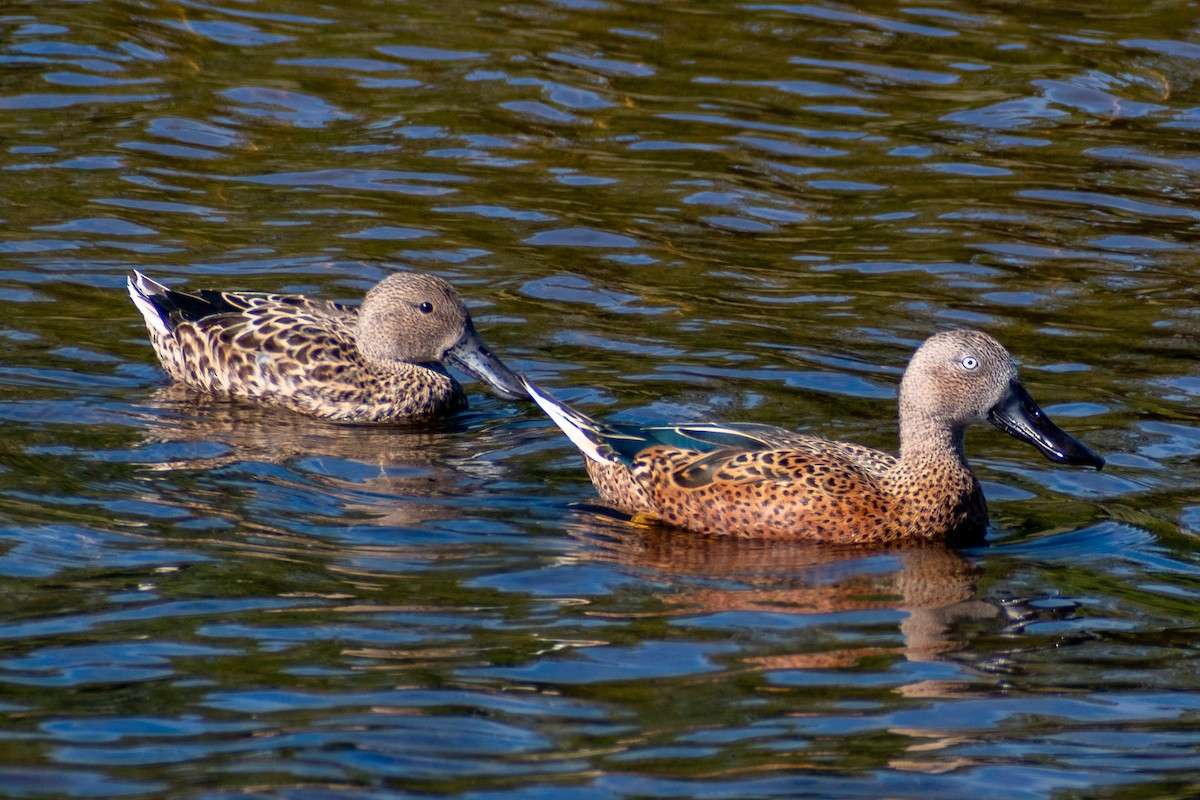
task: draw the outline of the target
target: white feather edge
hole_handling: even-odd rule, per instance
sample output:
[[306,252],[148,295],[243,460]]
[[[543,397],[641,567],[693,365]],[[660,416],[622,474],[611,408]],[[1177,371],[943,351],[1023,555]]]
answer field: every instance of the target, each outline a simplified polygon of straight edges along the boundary
[[166,288],[139,272],[135,271],[127,278],[127,284],[130,297],[144,318],[147,326],[160,336],[171,336],[171,331],[157,309],[149,299],[149,295],[156,292],[164,292]]
[[602,464],[614,464],[619,463],[605,456],[599,451],[598,444],[585,432],[585,427],[594,424],[590,419],[559,402],[526,378],[522,377],[522,382],[532,399],[563,432],[568,438],[587,458]]

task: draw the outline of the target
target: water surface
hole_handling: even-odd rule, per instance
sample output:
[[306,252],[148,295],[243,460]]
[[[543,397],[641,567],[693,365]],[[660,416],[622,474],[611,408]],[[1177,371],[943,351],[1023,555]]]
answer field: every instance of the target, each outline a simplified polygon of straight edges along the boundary
[[[1200,371],[1195,362],[1200,31],[1191,4],[636,3],[619,0],[495,3],[11,2],[0,11],[0,425],[0,737],[0,795],[18,797],[581,797],[1194,797],[1200,790],[1197,533],[1200,528]],[[131,268],[176,285],[303,291],[352,300],[394,268],[433,270],[461,288],[484,338],[509,362],[591,413],[640,422],[721,417],[779,424],[893,449],[896,383],[911,351],[934,330],[983,327],[1015,352],[1031,391],[1058,422],[1109,458],[1103,473],[1058,468],[993,429],[967,438],[994,517],[986,548],[861,552],[706,540],[635,526],[598,508],[574,449],[531,407],[501,403],[470,383],[472,410],[446,423],[398,429],[340,427],[200,398],[168,386],[122,286]]]

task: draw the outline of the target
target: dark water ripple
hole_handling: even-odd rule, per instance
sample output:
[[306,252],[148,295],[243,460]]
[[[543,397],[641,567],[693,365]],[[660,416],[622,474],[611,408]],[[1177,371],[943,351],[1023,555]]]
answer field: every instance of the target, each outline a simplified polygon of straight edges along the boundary
[[[586,798],[657,797],[1193,797],[1199,792],[1196,537],[1199,528],[1195,265],[1199,39],[1190,6],[716,3],[673,7],[608,0],[446,4],[142,2],[14,3],[0,11],[0,423],[0,713],[0,797]],[[1061,470],[996,432],[974,431],[967,443],[993,510],[989,547],[865,553],[706,540],[635,526],[595,508],[576,454],[538,415],[470,388],[472,410],[447,424],[397,430],[335,427],[201,398],[167,387],[123,286],[135,267],[173,283],[311,292],[352,300],[397,266],[437,271],[463,290],[482,335],[510,362],[589,411],[626,420],[747,418],[893,448],[895,385],[912,349],[934,329],[977,325],[1007,342],[1047,411],[1109,458],[1104,473]]]

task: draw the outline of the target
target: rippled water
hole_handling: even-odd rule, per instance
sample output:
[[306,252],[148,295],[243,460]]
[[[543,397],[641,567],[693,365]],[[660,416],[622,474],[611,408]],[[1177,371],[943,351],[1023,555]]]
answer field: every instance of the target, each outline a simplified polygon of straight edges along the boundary
[[[0,422],[0,738],[0,796],[111,797],[1193,797],[1200,793],[1199,588],[1195,542],[1200,525],[1200,369],[1195,362],[1200,31],[1192,4],[996,3],[638,3],[613,0],[495,3],[111,2],[9,2],[0,9]],[[485,339],[511,363],[592,413],[642,422],[712,417],[766,421],[892,449],[895,384],[911,350],[933,330],[968,324],[996,334],[1021,360],[1027,384],[1053,417],[1110,459],[1103,473],[1059,468],[990,428],[968,438],[994,517],[987,548],[860,552],[707,540],[637,527],[597,508],[575,451],[532,407],[504,404],[471,385],[472,409],[447,424],[411,429],[344,428],[208,400],[168,387],[122,284],[132,268],[180,285],[307,291],[350,300],[399,265],[438,272],[463,290]]]

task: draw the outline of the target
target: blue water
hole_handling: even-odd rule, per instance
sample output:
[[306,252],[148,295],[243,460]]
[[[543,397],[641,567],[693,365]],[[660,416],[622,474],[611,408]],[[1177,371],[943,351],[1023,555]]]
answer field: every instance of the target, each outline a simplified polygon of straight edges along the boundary
[[[787,4],[640,4],[615,0],[457,4],[252,2],[14,3],[0,10],[0,716],[0,797],[379,798],[1186,798],[1200,795],[1199,414],[1195,257],[1199,40],[1192,6]],[[123,285],[133,268],[178,286],[300,291],[352,301],[391,270],[432,270],[461,289],[483,338],[508,362],[594,415],[633,422],[715,418],[759,421],[894,449],[896,383],[914,347],[936,329],[979,326],[1006,343],[1047,413],[1109,459],[1104,472],[1058,468],[994,429],[971,431],[967,447],[992,509],[987,546],[870,552],[701,538],[635,524],[598,506],[576,451],[533,407],[496,400],[469,381],[470,410],[448,422],[401,428],[342,427],[202,397],[168,385]]]

